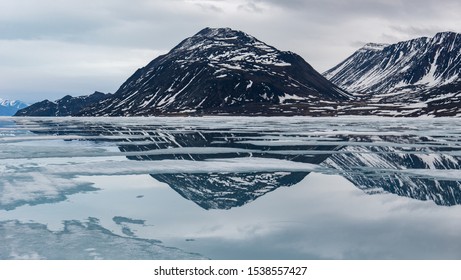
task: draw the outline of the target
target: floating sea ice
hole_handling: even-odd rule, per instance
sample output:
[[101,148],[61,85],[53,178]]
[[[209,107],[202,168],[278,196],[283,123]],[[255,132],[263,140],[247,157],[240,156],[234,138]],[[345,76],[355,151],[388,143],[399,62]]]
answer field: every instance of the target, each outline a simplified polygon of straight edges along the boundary
[[10,221],[0,222],[0,259],[71,259],[75,260],[86,259],[126,259],[130,260],[141,259],[160,259],[164,260],[171,259],[206,259],[198,254],[185,252],[179,249],[163,246],[160,241],[136,238],[124,237],[116,235],[99,225],[98,220],[94,218],[90,218],[87,222],[69,221],[64,221],[64,230],[57,232],[53,232],[48,230],[45,225],[34,223],[21,223],[17,221]]
[[31,205],[54,202],[65,200],[67,195],[79,192],[91,191],[98,190],[91,185],[93,184],[74,180],[71,178],[65,178],[51,174],[38,172],[5,172],[5,170],[0,169],[1,178],[0,183],[0,209],[11,210],[19,206],[27,204]]

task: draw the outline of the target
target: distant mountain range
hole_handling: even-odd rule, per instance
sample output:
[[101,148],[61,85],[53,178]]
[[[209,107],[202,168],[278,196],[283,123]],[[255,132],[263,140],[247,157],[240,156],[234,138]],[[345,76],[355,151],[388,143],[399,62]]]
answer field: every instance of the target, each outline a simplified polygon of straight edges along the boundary
[[11,116],[15,115],[18,110],[24,108],[28,106],[28,104],[18,100],[9,100],[0,98],[0,116]]
[[102,100],[112,95],[110,94],[105,94],[97,91],[92,94],[87,96],[82,96],[74,97],[67,95],[61,99],[54,101],[45,100],[34,104],[17,112],[15,116],[73,116],[79,113],[83,109]]
[[46,100],[19,111],[17,116],[151,116],[174,115],[297,115],[320,116],[355,115],[406,116],[461,116],[461,35],[451,32],[438,33],[432,38],[425,37],[390,45],[369,43],[341,63],[324,73],[327,80],[299,56],[291,52],[280,51],[243,32],[225,28],[206,28],[193,36],[186,39],[168,53],[158,57],[144,67],[138,70],[113,94],[96,93],[85,97],[65,97],[54,102]]

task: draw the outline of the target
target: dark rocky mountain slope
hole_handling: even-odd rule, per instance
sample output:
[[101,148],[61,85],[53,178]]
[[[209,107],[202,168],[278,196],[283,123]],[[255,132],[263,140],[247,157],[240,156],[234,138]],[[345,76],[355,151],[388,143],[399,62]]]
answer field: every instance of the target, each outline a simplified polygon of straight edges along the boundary
[[373,114],[395,116],[418,116],[422,115],[443,116],[460,116],[461,94],[461,35],[453,32],[442,32],[437,34],[432,38],[424,37],[389,45],[383,44],[367,44],[341,63],[324,73],[329,80],[353,94],[363,102],[354,105],[352,110],[344,109],[348,114]]

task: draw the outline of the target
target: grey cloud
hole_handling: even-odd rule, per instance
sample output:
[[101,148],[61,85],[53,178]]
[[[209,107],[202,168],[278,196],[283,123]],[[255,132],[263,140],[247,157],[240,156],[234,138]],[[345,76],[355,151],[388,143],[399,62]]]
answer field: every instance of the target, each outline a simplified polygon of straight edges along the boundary
[[258,2],[263,2],[299,14],[298,18],[306,17],[310,17],[325,24],[331,24],[335,25],[342,24],[352,21],[362,21],[364,25],[363,28],[367,28],[367,21],[371,19],[381,19],[387,21],[401,21],[407,24],[420,24],[426,21],[439,20],[445,18],[455,18],[456,16],[453,11],[457,11],[461,10],[461,2],[453,0],[442,1],[434,0],[354,0],[345,1],[333,0],[325,0],[321,1],[311,0],[289,0],[285,1],[269,0],[258,0]]
[[[71,64],[81,54],[91,52],[91,48],[79,49],[80,45],[123,50],[113,59],[130,66],[135,60],[129,50],[138,49],[169,50],[185,38],[194,34],[205,27],[229,27],[242,30],[275,47],[296,52],[306,59],[316,69],[323,72],[341,61],[362,45],[356,42],[373,42],[392,43],[421,36],[431,36],[439,31],[450,30],[460,32],[461,19],[457,13],[461,8],[461,3],[453,0],[440,1],[430,0],[388,0],[353,0],[349,1],[333,0],[316,1],[310,0],[172,0],[168,1],[152,0],[134,0],[129,3],[123,0],[113,0],[51,1],[19,0],[0,4],[0,43],[11,46],[2,56],[9,58],[2,61],[2,72],[14,67],[23,75],[29,73],[34,77],[27,77],[29,81],[37,80],[50,81],[59,79],[53,73],[53,69],[37,72],[34,59],[21,59],[23,49],[13,47],[25,40],[39,45],[31,48],[36,56],[40,56],[42,45],[38,43],[43,40],[69,43],[74,44],[73,51],[60,58],[62,64]],[[17,92],[39,92],[56,91],[56,83],[26,84],[13,84],[7,79],[0,88],[0,97]],[[112,90],[131,74],[132,67],[127,67],[121,76],[114,78],[112,87],[107,87],[110,79],[102,80],[100,90]],[[76,77],[112,70],[97,67],[91,71],[74,69]],[[153,56],[138,64],[141,68],[151,60]],[[79,83],[86,84],[87,78]],[[82,91],[77,94],[87,93]]]
[[[87,33],[104,26],[103,22],[91,21],[85,21],[68,19],[60,20],[56,18],[50,18],[39,21],[33,21],[27,20],[3,22],[0,26],[0,39],[7,40],[23,39],[27,40],[42,39],[51,39],[70,40],[77,39],[83,36]],[[59,25],[55,24],[59,21]]]
[[215,12],[222,13],[223,11],[224,10],[216,6],[211,4],[206,4],[198,3],[194,5],[196,5],[201,8],[205,11],[211,12]]
[[451,31],[449,30],[444,30],[440,27],[434,26],[427,27],[413,26],[390,26],[390,29],[405,36],[413,38],[416,37],[423,37],[432,36],[436,34],[437,32],[446,31]]
[[256,0],[248,0],[243,4],[239,5],[238,8],[240,10],[251,12],[260,13],[264,11],[264,9],[258,4],[262,1]]

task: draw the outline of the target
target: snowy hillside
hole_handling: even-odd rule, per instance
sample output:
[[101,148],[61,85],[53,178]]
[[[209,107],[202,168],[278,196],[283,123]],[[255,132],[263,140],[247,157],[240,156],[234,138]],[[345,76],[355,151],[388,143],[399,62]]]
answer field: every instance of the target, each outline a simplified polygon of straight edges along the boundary
[[337,66],[324,73],[327,78],[338,85],[345,88],[351,92],[360,93],[370,93],[379,94],[401,92],[409,92],[447,85],[459,81],[461,77],[461,35],[451,32],[437,33],[433,38],[424,37],[391,45],[379,44],[367,44]]
[[382,44],[367,44],[341,63],[323,74],[328,79],[357,97],[361,101],[343,109],[343,113],[350,114],[397,116],[461,116],[460,106],[461,102],[461,35],[453,32],[442,32],[437,34],[432,38],[423,37],[390,45]]

